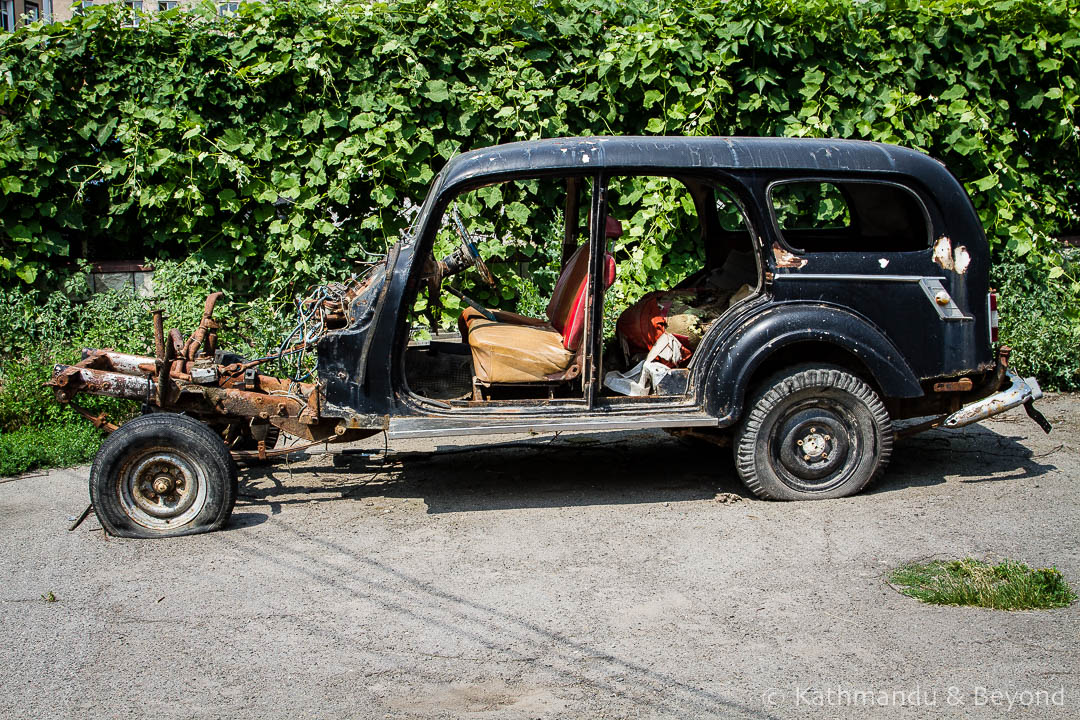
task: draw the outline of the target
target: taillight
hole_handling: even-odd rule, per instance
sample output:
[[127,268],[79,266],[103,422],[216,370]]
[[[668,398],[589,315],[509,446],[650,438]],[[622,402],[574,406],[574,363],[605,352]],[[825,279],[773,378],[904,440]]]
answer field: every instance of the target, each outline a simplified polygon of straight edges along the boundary
[[987,299],[989,323],[989,332],[991,345],[999,343],[999,325],[998,302],[998,295],[996,291],[992,291],[988,293]]

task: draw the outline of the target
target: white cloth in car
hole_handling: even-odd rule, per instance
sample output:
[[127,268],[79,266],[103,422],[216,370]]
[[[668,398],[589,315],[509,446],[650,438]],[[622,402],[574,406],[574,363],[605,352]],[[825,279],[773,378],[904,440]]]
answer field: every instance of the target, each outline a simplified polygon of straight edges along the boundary
[[673,364],[677,363],[682,357],[682,345],[676,337],[669,333],[663,333],[650,350],[645,359],[626,372],[609,371],[604,377],[604,385],[619,394],[631,396],[641,396],[648,395],[655,391],[663,377],[671,371],[670,367],[656,360],[665,360]]

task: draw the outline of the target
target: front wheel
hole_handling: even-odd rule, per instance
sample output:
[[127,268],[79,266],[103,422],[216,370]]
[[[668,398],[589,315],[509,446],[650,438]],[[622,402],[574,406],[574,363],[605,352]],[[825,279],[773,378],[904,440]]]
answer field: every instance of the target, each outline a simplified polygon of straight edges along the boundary
[[155,413],[136,417],[111,434],[101,446],[92,466],[89,485],[91,500],[102,526],[111,534],[122,537],[149,538],[185,535],[211,531],[223,527],[232,512],[237,493],[236,468],[221,437],[205,424],[187,416],[170,413]]
[[893,433],[889,416],[879,396],[868,384],[838,366],[801,366],[775,375],[764,382],[751,400],[736,433],[734,452],[738,474],[749,489],[761,498],[788,500],[840,498],[857,493],[885,470],[891,453]]

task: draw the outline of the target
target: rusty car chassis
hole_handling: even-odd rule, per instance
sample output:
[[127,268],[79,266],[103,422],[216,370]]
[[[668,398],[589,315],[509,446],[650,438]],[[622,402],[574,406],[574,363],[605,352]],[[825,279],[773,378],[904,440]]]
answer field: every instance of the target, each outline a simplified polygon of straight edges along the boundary
[[[355,441],[384,431],[392,438],[581,430],[595,431],[660,428],[732,446],[740,479],[760,497],[782,499],[840,497],[857,492],[885,469],[895,435],[939,427],[961,427],[1021,405],[1049,433],[1049,426],[1031,404],[1042,396],[1035,380],[1016,377],[1007,367],[1008,348],[996,347],[996,297],[988,286],[990,247],[963,187],[940,163],[913,150],[858,141],[749,138],[570,138],[503,145],[457,155],[436,178],[408,236],[365,274],[300,306],[320,329],[270,358],[244,359],[220,349],[213,311],[222,293],[208,296],[201,322],[188,339],[154,312],[154,357],[92,349],[76,365],[55,367],[51,384],[60,403],[71,403],[94,424],[111,432],[91,468],[90,497],[105,530],[121,536],[158,537],[216,530],[227,522],[236,494],[236,459],[266,459],[318,443]],[[734,200],[745,223],[745,246],[759,272],[708,327],[688,360],[662,369],[664,378],[633,398],[608,390],[603,304],[610,232],[608,182],[615,175],[671,177],[686,185],[700,213],[707,276],[738,248],[711,217],[718,187]],[[531,178],[553,178],[567,187],[563,272],[579,257],[582,277],[576,319],[584,324],[579,346],[569,344],[565,318],[540,321],[488,310],[472,300],[458,345],[433,341],[425,348],[410,342],[409,312],[422,288],[436,296],[445,278],[473,267],[493,283],[472,236],[452,210],[455,198],[476,188]],[[520,333],[562,332],[565,340],[565,369],[532,382],[506,382],[482,369],[474,335],[484,328]],[[815,231],[786,226],[777,209],[782,191],[791,183],[837,190],[851,206],[846,228]],[[450,398],[420,391],[406,359],[417,355],[464,364],[472,377],[466,394]],[[145,413],[119,427],[75,403],[80,392],[140,401]],[[259,372],[268,361],[296,351],[317,353],[316,373],[309,382]],[[463,244],[456,253],[436,263],[432,255],[436,235],[451,217]],[[279,431],[299,441],[275,447]],[[920,419],[898,432],[892,420]],[[577,222],[579,204],[588,222]]]

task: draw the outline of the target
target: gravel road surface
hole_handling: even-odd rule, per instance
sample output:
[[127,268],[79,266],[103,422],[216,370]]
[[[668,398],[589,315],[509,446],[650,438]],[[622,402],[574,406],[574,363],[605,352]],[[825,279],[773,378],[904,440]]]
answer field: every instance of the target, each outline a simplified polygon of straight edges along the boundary
[[923,605],[894,591],[883,576],[901,562],[932,557],[1014,558],[1036,566],[1055,565],[1080,589],[1080,396],[1049,396],[1039,404],[1056,429],[1048,437],[1019,410],[962,431],[934,431],[899,443],[887,476],[859,497],[805,504],[753,500],[737,481],[728,450],[690,445],[661,433],[509,437],[497,448],[442,441],[398,444],[383,461],[381,437],[364,444],[380,457],[336,453],[241,472],[241,498],[227,531],[167,541],[106,539],[93,516],[74,533],[66,528],[87,504],[86,467],[0,480],[0,717],[203,718],[1006,717],[1080,717],[1080,603],[1062,610],[1012,613]]

